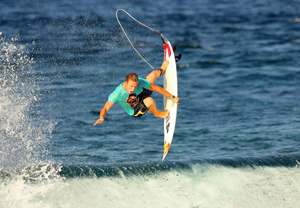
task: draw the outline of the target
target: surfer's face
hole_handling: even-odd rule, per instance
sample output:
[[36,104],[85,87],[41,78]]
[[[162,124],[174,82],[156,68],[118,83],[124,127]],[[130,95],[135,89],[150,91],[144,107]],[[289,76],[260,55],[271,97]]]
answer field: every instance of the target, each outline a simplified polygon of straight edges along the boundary
[[137,88],[138,84],[138,82],[130,80],[127,82],[126,80],[124,88],[129,94],[133,93],[136,88]]

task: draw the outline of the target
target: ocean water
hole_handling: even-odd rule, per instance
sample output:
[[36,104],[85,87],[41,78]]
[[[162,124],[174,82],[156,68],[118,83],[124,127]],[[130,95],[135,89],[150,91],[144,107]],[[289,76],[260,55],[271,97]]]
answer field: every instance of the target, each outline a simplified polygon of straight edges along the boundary
[[[182,208],[219,207],[233,208],[237,207],[296,208],[300,203],[300,81],[300,1],[258,0],[223,1],[219,0],[177,1],[119,1],[95,0],[81,1],[61,0],[39,1],[33,0],[11,1],[5,0],[0,3],[0,208],[26,207],[31,208],[75,208],[98,207],[102,208],[125,207],[178,207]],[[130,118],[117,103],[108,113],[105,122],[93,127],[108,96],[124,79],[127,73],[134,72],[143,77],[152,71],[150,67],[141,60],[128,43],[115,18],[115,11],[122,7],[139,20],[163,33],[184,57],[178,63],[179,99],[177,125],[172,145],[165,161],[161,162],[163,154],[163,120],[155,117],[150,113],[140,119]],[[163,50],[160,38],[151,31],[137,24],[123,13],[119,13],[119,18],[133,43],[144,57],[155,67],[159,68],[163,60]],[[163,109],[163,97],[156,93],[152,93],[159,109]],[[155,84],[162,85],[163,81],[160,77]]]

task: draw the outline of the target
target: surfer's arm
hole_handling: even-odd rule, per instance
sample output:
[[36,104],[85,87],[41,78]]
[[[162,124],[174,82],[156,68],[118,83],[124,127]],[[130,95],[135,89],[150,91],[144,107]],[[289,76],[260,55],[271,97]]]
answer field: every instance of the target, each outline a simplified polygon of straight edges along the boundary
[[170,93],[165,90],[157,85],[150,83],[150,90],[153,91],[157,92],[163,95],[172,100],[173,104],[179,104],[179,98],[174,96]]
[[107,101],[102,109],[100,113],[100,117],[96,122],[94,125],[94,126],[103,122],[107,112],[114,104],[113,102]]

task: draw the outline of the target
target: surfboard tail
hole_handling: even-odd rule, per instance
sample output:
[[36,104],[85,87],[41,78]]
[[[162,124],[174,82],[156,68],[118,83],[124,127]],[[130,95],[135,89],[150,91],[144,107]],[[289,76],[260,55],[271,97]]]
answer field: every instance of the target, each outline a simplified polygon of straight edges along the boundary
[[168,42],[168,40],[163,36],[164,35],[159,32],[160,31],[154,30],[154,31],[155,33],[159,35],[163,43],[164,44]]

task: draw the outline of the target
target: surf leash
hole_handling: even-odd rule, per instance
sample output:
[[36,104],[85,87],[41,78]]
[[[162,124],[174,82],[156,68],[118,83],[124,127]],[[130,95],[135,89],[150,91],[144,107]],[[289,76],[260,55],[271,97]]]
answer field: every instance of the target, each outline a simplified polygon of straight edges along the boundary
[[139,55],[141,59],[145,62],[153,69],[156,69],[140,54],[131,41],[123,27],[120,21],[119,22],[118,13],[119,11],[123,11],[126,14],[136,22],[141,25],[156,33],[156,34],[160,36],[161,39],[164,44],[168,41],[160,32],[148,26],[134,18],[133,16],[123,9],[118,9],[116,12],[116,18],[125,36],[133,48],[135,52]]

